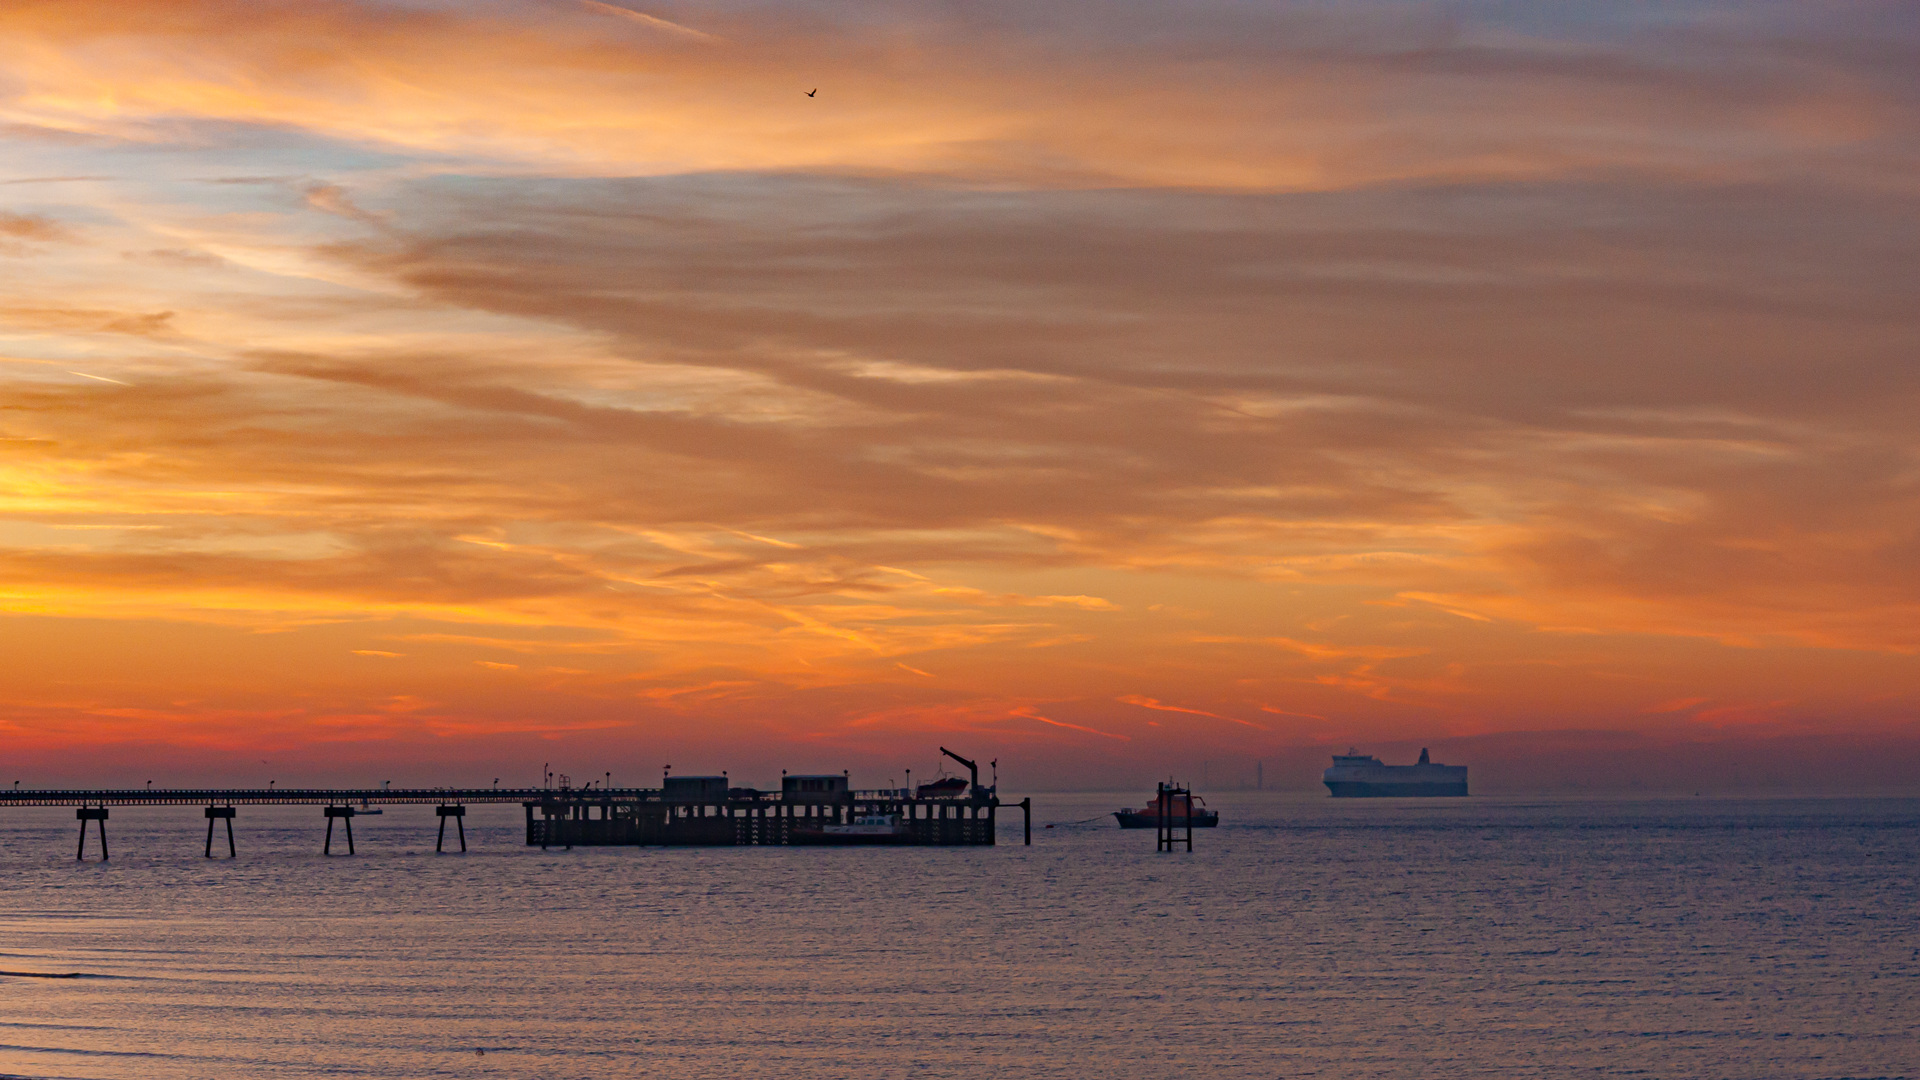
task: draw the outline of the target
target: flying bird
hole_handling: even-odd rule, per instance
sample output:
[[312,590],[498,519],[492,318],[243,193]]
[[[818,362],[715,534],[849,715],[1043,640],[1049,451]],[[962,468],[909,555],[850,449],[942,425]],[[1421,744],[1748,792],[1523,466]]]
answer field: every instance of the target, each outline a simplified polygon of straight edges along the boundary
[[815,89],[808,91],[805,96],[814,97],[817,93],[817,87]]

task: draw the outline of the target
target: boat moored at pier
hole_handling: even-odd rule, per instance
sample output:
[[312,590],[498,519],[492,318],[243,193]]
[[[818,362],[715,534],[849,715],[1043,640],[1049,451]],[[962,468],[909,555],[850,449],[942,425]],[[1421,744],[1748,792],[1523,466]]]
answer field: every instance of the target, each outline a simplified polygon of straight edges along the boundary
[[854,816],[849,823],[804,824],[790,831],[787,843],[798,845],[841,845],[846,846],[904,844],[916,844],[912,829],[903,821],[900,813],[868,812]]

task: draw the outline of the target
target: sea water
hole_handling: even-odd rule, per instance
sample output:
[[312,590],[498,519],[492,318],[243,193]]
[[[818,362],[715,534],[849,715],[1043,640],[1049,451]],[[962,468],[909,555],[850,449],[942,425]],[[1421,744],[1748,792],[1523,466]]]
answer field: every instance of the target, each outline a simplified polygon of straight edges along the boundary
[[112,861],[76,862],[73,810],[7,810],[0,822],[0,969],[85,973],[76,980],[0,978],[0,1074],[65,1078],[526,1077],[1626,1077],[1822,1078],[1920,1075],[1920,800],[1345,800],[1251,792],[1213,796],[1224,823],[1173,855],[1099,815],[1138,796],[1039,796],[1033,847],[1020,846],[1019,812],[1003,813],[1000,847],[937,849],[526,849],[518,806],[470,808],[467,854],[435,855],[431,807],[396,807],[355,821],[356,856],[323,858],[319,807],[239,808],[237,860],[203,858],[204,820],[195,808],[114,808],[108,827]]

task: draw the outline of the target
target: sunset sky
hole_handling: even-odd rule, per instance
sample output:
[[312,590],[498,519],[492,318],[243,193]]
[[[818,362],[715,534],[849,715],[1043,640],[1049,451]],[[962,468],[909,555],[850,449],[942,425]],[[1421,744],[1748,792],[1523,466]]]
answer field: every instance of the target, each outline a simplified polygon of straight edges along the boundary
[[1039,788],[1149,783],[1155,775],[1306,789],[1346,746],[1473,765],[1490,790],[1692,785],[1674,761],[1719,760],[1753,784],[1920,786],[1920,130],[1920,11],[1911,5],[1734,3],[802,2],[7,0],[0,4],[0,726],[11,783],[538,782],[543,762],[581,777],[852,768],[857,784],[933,773],[939,744],[1000,760],[1003,779]]

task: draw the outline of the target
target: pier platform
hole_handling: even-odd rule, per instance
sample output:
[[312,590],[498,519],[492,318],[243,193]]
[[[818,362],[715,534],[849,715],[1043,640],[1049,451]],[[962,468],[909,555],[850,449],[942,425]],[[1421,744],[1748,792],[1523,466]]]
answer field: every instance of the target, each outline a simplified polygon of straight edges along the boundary
[[[624,798],[613,792],[554,793],[524,803],[528,845],[557,846],[915,845],[928,846],[995,845],[996,817],[1001,801],[990,795],[961,798],[916,798],[906,789],[843,792],[831,801],[734,788],[720,797],[691,801],[677,800],[658,790]],[[1011,804],[1026,811],[1026,803]]]

